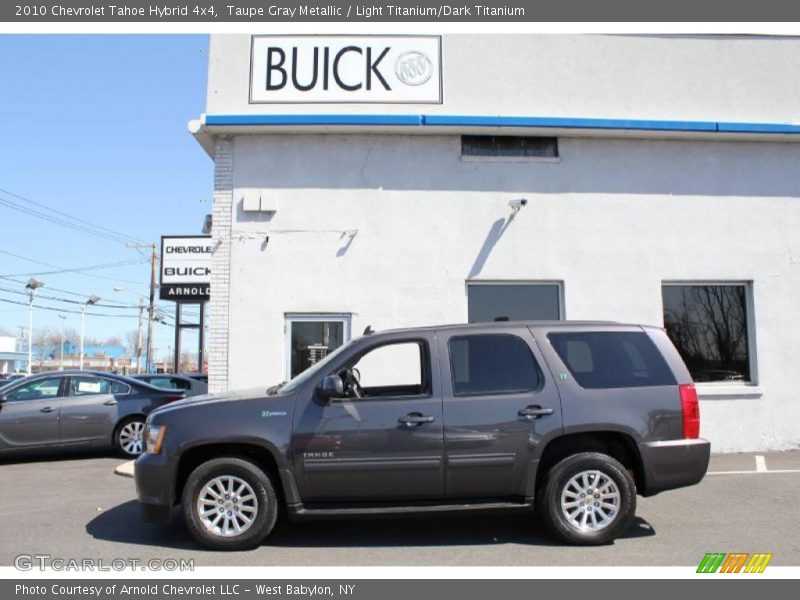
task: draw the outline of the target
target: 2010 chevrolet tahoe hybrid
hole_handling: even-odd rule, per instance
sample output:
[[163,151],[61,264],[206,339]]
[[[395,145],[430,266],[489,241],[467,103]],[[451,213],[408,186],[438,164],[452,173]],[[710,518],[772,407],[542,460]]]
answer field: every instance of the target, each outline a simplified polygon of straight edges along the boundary
[[707,470],[711,445],[700,437],[697,393],[684,363],[662,328],[597,322],[500,322],[368,333],[334,351],[289,382],[274,387],[180,401],[153,412],[145,425],[145,453],[136,460],[135,475],[140,506],[147,520],[168,521],[174,506],[181,503],[186,526],[199,542],[215,549],[241,549],[256,546],[270,533],[281,510],[293,519],[501,509],[532,513],[534,507],[554,534],[574,544],[605,543],[626,532],[634,518],[637,493],[645,496],[700,482]]

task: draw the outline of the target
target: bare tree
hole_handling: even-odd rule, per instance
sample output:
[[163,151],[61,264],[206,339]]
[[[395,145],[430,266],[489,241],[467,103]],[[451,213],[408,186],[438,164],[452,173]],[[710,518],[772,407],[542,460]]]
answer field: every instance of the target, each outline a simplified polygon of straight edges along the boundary
[[41,366],[47,359],[55,358],[60,350],[60,342],[61,338],[60,331],[47,327],[42,327],[34,330],[32,339],[33,345],[32,358]]
[[127,354],[132,357],[135,357],[141,353],[137,352],[138,346],[138,333],[135,329],[126,333],[124,339],[122,343],[125,347],[126,353]]

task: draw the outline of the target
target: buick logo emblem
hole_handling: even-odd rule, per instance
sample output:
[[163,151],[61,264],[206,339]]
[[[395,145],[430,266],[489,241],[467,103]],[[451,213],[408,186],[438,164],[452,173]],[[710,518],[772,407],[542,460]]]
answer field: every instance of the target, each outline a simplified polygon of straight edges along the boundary
[[427,82],[431,77],[433,73],[433,67],[429,58],[423,53],[416,51],[410,51],[402,54],[398,57],[395,63],[395,72],[399,80],[403,83],[410,86],[418,86]]

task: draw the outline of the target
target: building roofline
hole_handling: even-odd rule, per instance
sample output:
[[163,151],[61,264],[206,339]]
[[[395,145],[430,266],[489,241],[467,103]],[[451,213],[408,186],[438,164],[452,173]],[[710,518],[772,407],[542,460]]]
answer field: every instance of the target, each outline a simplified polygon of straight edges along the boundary
[[189,130],[208,153],[213,156],[213,136],[218,135],[233,135],[245,133],[358,133],[453,134],[460,133],[546,135],[581,137],[609,137],[712,140],[719,141],[800,141],[800,124],[767,122],[742,122],[719,120],[682,120],[523,116],[417,114],[219,114],[203,115],[189,124]]

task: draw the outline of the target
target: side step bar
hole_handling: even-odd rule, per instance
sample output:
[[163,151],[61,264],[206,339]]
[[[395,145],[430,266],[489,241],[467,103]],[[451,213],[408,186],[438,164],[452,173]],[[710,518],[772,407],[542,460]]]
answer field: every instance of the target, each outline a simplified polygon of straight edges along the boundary
[[290,517],[297,520],[306,520],[332,518],[344,518],[405,516],[424,515],[440,513],[455,513],[469,511],[493,511],[506,512],[529,511],[533,508],[533,502],[521,501],[491,501],[485,502],[478,501],[466,503],[448,504],[382,505],[351,506],[341,505],[326,506],[321,504],[308,506],[301,504],[287,505]]

